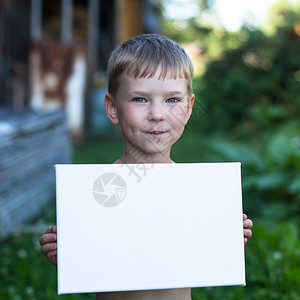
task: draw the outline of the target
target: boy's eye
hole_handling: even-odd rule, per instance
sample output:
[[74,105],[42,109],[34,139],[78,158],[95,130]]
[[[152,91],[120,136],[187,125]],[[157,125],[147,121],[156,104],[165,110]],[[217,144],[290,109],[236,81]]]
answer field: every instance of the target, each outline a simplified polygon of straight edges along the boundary
[[175,98],[170,98],[165,101],[168,103],[175,103],[179,101],[179,99]]
[[139,98],[134,98],[133,101],[139,103],[146,103],[146,99],[138,97]]

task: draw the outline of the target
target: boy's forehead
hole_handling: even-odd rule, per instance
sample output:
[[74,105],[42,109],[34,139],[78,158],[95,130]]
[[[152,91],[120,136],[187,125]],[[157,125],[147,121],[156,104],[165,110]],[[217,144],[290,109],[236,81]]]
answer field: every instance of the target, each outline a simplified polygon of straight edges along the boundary
[[156,77],[160,79],[161,80],[167,79],[171,79],[184,78],[184,76],[181,70],[175,69],[170,67],[166,67],[164,68],[160,65],[158,65],[155,69],[155,67],[148,69],[147,66],[141,67],[140,71],[136,74],[129,69],[124,72],[126,74],[131,77],[138,78],[149,78]]
[[122,74],[119,79],[119,86],[125,86],[129,88],[134,88],[152,86],[158,86],[168,88],[168,87],[174,89],[178,90],[182,90],[182,92],[186,92],[188,83],[188,80],[183,77],[177,77],[175,78],[171,73],[166,76],[165,78],[161,77],[159,72],[156,72],[154,76],[138,77],[134,77],[133,75],[129,75],[125,73]]
[[165,71],[160,67],[162,66],[158,66],[155,72],[143,75],[144,74],[140,75],[133,74],[127,71],[123,72],[120,78],[132,80],[137,80],[137,82],[140,78],[141,80],[154,79],[158,80],[162,82],[170,80],[177,81],[182,81],[186,80],[186,79],[183,74],[182,74],[176,70],[173,70],[170,68]]

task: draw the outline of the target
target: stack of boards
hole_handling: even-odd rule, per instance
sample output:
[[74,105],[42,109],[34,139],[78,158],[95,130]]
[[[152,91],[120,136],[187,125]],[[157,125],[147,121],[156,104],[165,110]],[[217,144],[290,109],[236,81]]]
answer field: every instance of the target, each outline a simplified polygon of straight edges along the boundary
[[6,238],[15,228],[37,216],[45,205],[47,203],[54,198],[54,192],[55,174],[53,165],[59,163],[66,163],[70,162],[71,152],[71,146],[64,112],[60,111],[49,113],[37,113],[30,111],[23,111],[19,113],[15,113],[9,110],[1,110],[0,113],[0,240]]

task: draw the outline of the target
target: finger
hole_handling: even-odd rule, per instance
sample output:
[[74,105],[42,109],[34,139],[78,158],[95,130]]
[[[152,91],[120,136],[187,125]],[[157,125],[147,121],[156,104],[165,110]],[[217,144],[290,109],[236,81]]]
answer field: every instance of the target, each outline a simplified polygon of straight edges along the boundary
[[47,260],[51,263],[55,265],[57,264],[57,250],[53,250],[53,251],[48,252],[46,256]]
[[247,238],[248,239],[252,237],[252,231],[249,229],[244,229],[244,238]]
[[248,218],[246,214],[243,214],[243,221],[244,221]]
[[45,234],[41,236],[39,241],[41,246],[42,246],[48,243],[56,242],[57,240],[57,235],[53,233],[51,234]]
[[253,223],[252,220],[248,219],[246,219],[245,221],[244,219],[243,226],[243,227],[249,229],[253,227]]
[[46,244],[41,247],[41,251],[43,255],[47,256],[48,253],[52,251],[57,249],[57,243],[48,243]]
[[48,233],[57,233],[57,228],[54,224],[54,226],[51,226],[47,228],[45,233],[47,234]]
[[244,245],[246,245],[246,244],[248,240],[248,239],[244,237]]

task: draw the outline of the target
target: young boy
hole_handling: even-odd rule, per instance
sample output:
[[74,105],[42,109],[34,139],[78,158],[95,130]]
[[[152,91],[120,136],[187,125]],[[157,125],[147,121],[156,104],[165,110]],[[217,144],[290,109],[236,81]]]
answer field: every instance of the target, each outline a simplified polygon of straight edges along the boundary
[[[153,34],[138,36],[127,41],[113,51],[108,64],[108,93],[105,97],[105,105],[107,116],[113,124],[120,124],[123,136],[125,149],[123,155],[114,163],[129,163],[133,164],[148,163],[173,163],[170,157],[171,146],[180,138],[191,115],[195,97],[192,93],[193,66],[190,59],[182,47],[167,37]],[[191,299],[190,288],[176,289],[120,292],[98,293],[96,299],[100,300],[125,299],[132,300],[139,299],[147,299],[180,300]],[[56,225],[48,228],[46,232],[40,239],[41,251],[51,263],[56,264]],[[252,234],[251,229],[253,224],[244,214],[244,238],[245,244]]]

